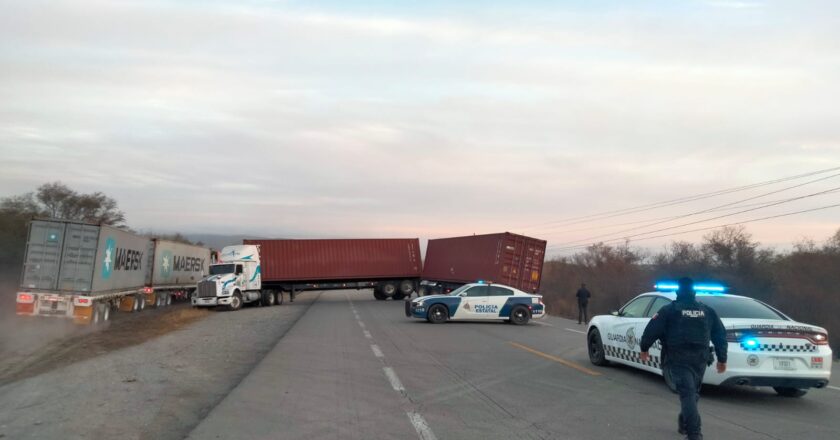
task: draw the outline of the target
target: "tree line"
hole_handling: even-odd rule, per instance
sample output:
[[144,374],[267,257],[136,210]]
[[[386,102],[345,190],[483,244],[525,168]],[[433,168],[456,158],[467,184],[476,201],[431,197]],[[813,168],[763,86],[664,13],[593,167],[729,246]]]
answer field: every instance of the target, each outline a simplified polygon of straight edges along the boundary
[[541,288],[550,313],[571,318],[577,317],[577,306],[574,294],[580,283],[585,282],[593,294],[590,303],[590,314],[605,314],[617,309],[634,296],[651,290],[656,281],[689,276],[697,280],[718,281],[728,286],[731,293],[759,299],[779,309],[796,320],[821,326],[829,330],[829,338],[835,353],[840,351],[840,230],[820,244],[812,240],[802,240],[789,251],[780,251],[760,246],[744,227],[724,227],[707,234],[699,244],[682,241],[674,241],[657,253],[632,247],[628,244],[614,246],[596,244],[572,256],[555,258],[545,263]]

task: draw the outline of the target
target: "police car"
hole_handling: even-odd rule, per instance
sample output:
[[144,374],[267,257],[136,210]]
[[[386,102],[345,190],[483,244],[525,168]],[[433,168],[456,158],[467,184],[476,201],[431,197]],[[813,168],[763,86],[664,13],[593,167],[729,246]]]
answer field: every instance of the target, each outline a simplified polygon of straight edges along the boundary
[[[810,388],[822,388],[828,385],[831,373],[832,351],[828,344],[828,332],[820,327],[797,322],[769,305],[748,297],[726,294],[725,286],[712,284],[695,284],[696,299],[715,310],[727,331],[728,349],[727,370],[721,375],[713,368],[709,368],[703,379],[704,384],[725,386],[742,385],[773,387],[780,396],[801,397]],[[661,363],[661,341],[657,341],[650,350],[650,361],[641,363],[639,344],[646,325],[658,310],[676,299],[677,283],[658,283],[654,291],[637,296],[611,315],[601,315],[593,318],[588,327],[587,338],[590,361],[596,365],[602,366],[615,362],[662,375],[671,390],[676,389],[667,371],[663,374]]]
[[421,318],[433,323],[442,323],[448,320],[502,320],[518,325],[527,324],[531,318],[541,318],[545,313],[545,309],[541,295],[529,294],[514,288],[499,284],[491,284],[478,282],[464,285],[445,295],[431,295],[418,298],[405,302],[405,312],[407,317]]

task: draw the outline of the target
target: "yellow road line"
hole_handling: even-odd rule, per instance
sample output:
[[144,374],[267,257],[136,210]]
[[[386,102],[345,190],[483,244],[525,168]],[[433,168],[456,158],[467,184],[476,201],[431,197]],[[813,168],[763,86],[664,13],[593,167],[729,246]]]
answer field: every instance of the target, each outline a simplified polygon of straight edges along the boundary
[[549,360],[551,360],[578,371],[593,376],[600,376],[601,373],[587,368],[570,361],[548,354],[524,345],[514,342],[508,342],[513,346]]

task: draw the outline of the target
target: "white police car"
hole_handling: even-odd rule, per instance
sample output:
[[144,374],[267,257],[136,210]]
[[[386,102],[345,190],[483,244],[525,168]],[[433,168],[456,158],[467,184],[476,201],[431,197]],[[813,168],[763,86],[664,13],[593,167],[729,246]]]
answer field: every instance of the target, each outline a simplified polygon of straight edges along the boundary
[[433,295],[421,297],[406,302],[405,309],[406,316],[425,319],[433,323],[442,323],[448,320],[503,320],[518,325],[527,324],[531,318],[541,318],[545,313],[545,309],[541,295],[529,294],[514,288],[500,284],[472,283],[460,287],[446,295]]
[[[824,328],[797,322],[769,305],[748,297],[725,294],[726,288],[719,285],[699,285],[695,286],[697,300],[715,310],[727,330],[728,356],[726,373],[718,374],[713,367],[708,369],[702,383],[713,385],[744,385],[773,387],[778,394],[790,397],[800,397],[810,388],[822,388],[828,385],[831,373],[832,351],[828,344],[828,334]],[[663,374],[660,363],[661,341],[657,341],[650,350],[651,360],[641,363],[639,344],[646,325],[654,314],[663,306],[676,299],[677,283],[660,283],[655,286],[657,291],[641,294],[610,315],[601,315],[593,318],[588,326],[587,339],[590,362],[600,366],[615,362],[663,375],[670,389],[675,389],[669,374]]]

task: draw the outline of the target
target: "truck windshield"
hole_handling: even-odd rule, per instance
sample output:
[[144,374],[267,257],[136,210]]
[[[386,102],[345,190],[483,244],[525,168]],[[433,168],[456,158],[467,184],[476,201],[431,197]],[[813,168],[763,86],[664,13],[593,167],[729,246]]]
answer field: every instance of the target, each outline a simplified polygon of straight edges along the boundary
[[219,264],[217,265],[211,265],[209,271],[211,275],[218,275],[223,274],[234,273],[235,269],[235,264]]

